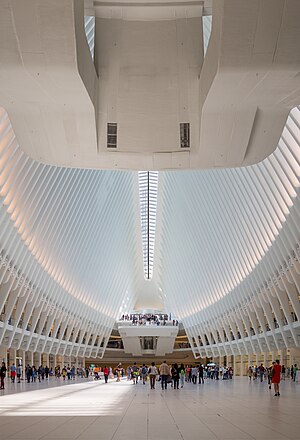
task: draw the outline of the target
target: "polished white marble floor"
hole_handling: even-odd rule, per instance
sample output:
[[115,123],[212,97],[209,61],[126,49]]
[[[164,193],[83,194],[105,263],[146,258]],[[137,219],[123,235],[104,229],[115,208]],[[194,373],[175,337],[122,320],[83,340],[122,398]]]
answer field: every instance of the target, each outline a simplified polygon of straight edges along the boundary
[[281,397],[274,397],[274,390],[269,390],[267,384],[257,382],[249,383],[246,378],[236,378],[231,381],[206,381],[204,385],[185,384],[183,389],[176,390],[170,389],[162,391],[158,382],[155,390],[150,390],[148,385],[135,385],[124,380],[120,383],[112,382],[106,385],[102,382],[78,382],[64,386],[36,389],[32,390],[31,384],[23,389],[31,389],[26,392],[11,394],[0,394],[0,440],[8,439],[83,440],[183,440],[227,439],[240,440],[246,439],[267,440],[300,439],[300,384],[287,381],[281,384]]

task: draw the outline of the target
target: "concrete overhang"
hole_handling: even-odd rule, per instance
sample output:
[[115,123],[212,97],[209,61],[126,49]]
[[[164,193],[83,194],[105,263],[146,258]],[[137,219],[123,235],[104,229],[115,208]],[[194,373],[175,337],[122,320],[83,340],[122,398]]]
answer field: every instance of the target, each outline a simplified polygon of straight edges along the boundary
[[[227,167],[238,167],[259,162],[273,152],[276,147],[289,111],[300,102],[300,2],[277,0],[218,0],[213,3],[213,26],[209,46],[204,60],[202,34],[202,14],[207,14],[212,2],[155,2],[89,1],[89,10],[95,13],[95,64],[91,58],[84,31],[84,3],[80,0],[36,0],[10,1],[6,0],[0,3],[0,104],[7,110],[21,147],[28,155],[39,161],[53,165],[88,168],[149,170]],[[117,124],[117,146],[113,150],[107,147],[107,123]],[[182,148],[180,142],[180,123],[189,123],[189,146]]]

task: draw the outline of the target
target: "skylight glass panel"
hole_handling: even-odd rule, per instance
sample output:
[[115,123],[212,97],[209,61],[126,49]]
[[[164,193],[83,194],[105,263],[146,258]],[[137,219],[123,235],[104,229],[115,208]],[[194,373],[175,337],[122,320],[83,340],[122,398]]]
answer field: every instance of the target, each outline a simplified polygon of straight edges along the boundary
[[204,56],[205,56],[207,49],[211,33],[212,27],[212,16],[210,15],[206,16],[204,16],[202,17],[203,21],[203,36],[204,52]]
[[85,16],[85,30],[86,36],[90,51],[92,59],[94,60],[94,53],[95,33],[95,17],[93,16]]
[[155,241],[156,223],[157,199],[158,177],[158,172],[152,172],[142,171],[138,173],[139,177],[139,186],[140,208],[141,226],[142,238],[143,252],[144,274],[146,279],[151,279],[153,274],[154,248]]

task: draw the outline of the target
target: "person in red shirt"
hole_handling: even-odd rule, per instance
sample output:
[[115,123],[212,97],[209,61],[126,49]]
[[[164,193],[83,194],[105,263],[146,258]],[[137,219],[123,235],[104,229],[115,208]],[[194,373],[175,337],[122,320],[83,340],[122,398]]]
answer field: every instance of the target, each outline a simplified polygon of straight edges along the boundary
[[279,360],[276,360],[274,366],[273,364],[272,377],[272,382],[274,385],[275,396],[280,396],[279,389],[280,380],[281,374],[281,366]]
[[108,382],[109,370],[106,365],[103,369],[104,379],[105,377],[105,383],[106,383]]

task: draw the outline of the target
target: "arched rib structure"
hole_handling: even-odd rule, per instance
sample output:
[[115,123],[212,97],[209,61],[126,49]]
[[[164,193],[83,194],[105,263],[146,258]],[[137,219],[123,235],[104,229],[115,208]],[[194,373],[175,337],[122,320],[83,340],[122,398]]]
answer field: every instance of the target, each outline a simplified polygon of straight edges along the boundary
[[300,266],[299,262],[300,222],[299,182],[300,170],[300,109],[295,107],[291,112],[275,152],[261,163],[243,168],[185,172],[164,172],[160,174],[161,187],[158,206],[160,210],[159,261],[160,281],[166,302],[166,307],[171,309],[184,323],[195,356],[218,356],[268,351],[299,345],[300,293]]
[[[299,345],[300,289],[299,241],[300,229],[299,183],[300,167],[300,110],[296,107],[290,114],[276,151],[261,163],[243,168],[200,171],[163,172],[159,174],[157,228],[153,278],[161,291],[166,311],[183,320],[195,357],[214,356],[272,351]],[[132,311],[143,275],[143,257],[141,235],[138,173],[64,168],[44,165],[29,158],[19,147],[6,112],[1,109],[0,116],[0,312],[0,344],[18,349],[56,354],[94,357],[103,355],[110,332],[118,315]]]
[[80,356],[102,356],[110,333],[122,305],[130,309],[135,300],[134,293],[137,272],[143,273],[139,234],[135,234],[139,226],[138,180],[136,173],[129,172],[71,169],[49,166],[36,162],[25,155],[19,147],[6,112],[2,108],[0,115],[0,255],[1,262],[0,271],[0,344],[26,350]]

